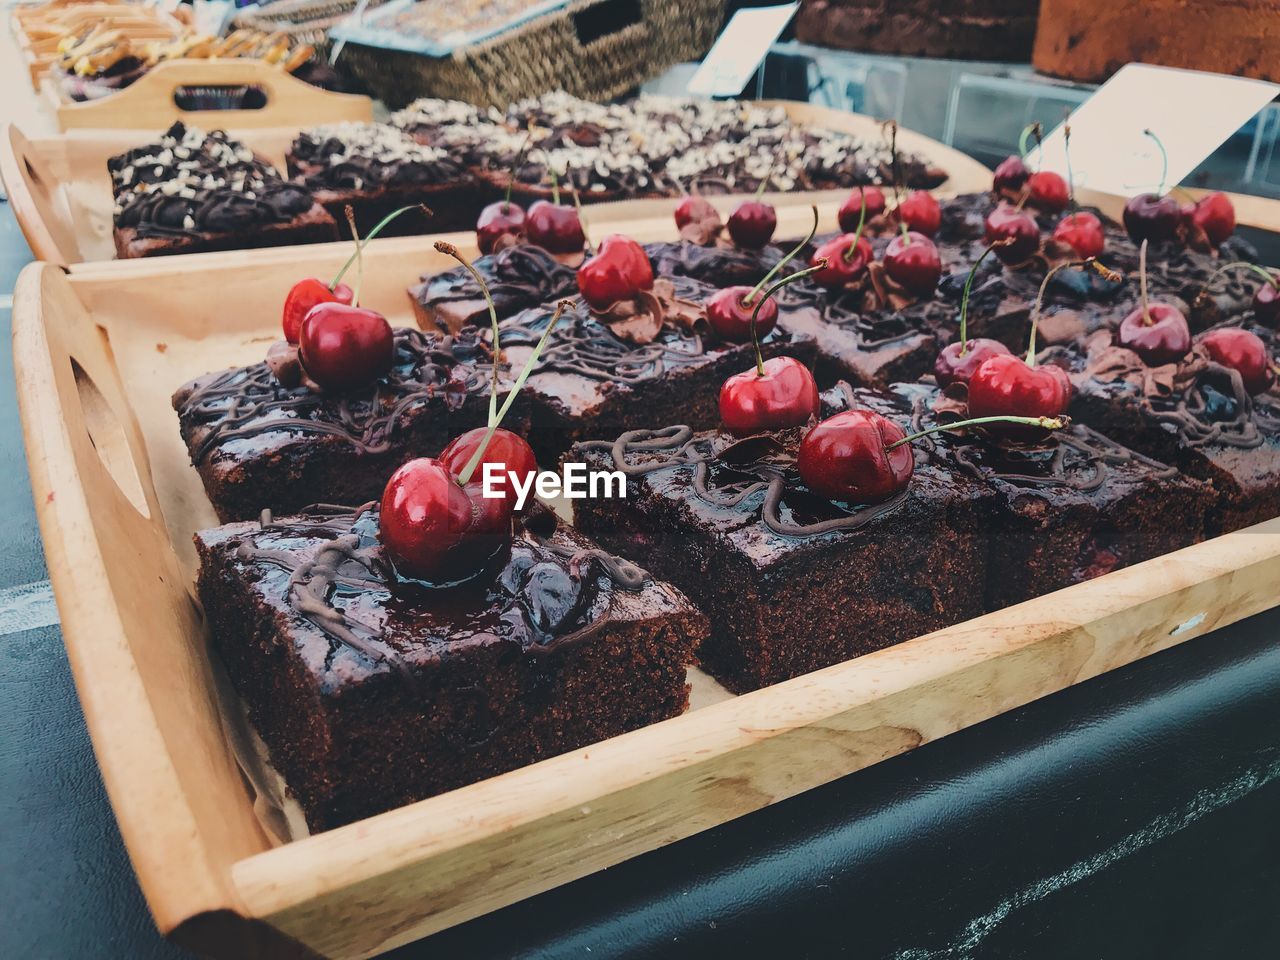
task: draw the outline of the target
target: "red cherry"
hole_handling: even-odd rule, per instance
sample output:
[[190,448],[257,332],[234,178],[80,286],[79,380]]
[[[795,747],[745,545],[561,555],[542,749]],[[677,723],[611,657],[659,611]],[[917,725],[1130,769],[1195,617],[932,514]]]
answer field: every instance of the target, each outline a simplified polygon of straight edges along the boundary
[[791,357],[782,356],[765,360],[763,375],[755,367],[728,378],[722,386],[719,398],[719,406],[722,423],[727,431],[740,437],[802,425],[818,412],[819,406],[819,391],[813,375],[803,363]]
[[886,205],[884,194],[878,187],[855,187],[839,209],[838,220],[841,230],[846,233],[853,233],[857,231],[863,205],[866,209],[864,223],[883,213]]
[[299,339],[299,354],[302,365],[309,377],[323,389],[344,390],[368,385],[390,370],[394,356],[394,345],[391,327],[383,315],[362,307],[337,303],[321,303],[311,309],[302,322]]
[[1170,304],[1152,302],[1148,306],[1149,321],[1140,306],[1121,320],[1116,336],[1118,344],[1136,352],[1148,366],[1157,366],[1175,362],[1185,357],[1191,347],[1191,335],[1188,323],[1182,312]]
[[585,234],[577,211],[574,207],[554,204],[543,199],[532,204],[527,214],[526,229],[529,241],[553,253],[572,253],[581,252],[585,244]]
[[907,225],[908,229],[932,237],[940,228],[942,215],[940,206],[932,194],[925,191],[913,191],[904,198],[896,209],[897,218]]
[[[1280,318],[1280,291],[1274,283],[1264,281],[1255,292],[1252,302],[1252,306],[1256,317],[1260,322],[1273,327]],[[1270,274],[1280,282],[1280,274],[1273,272]]]
[[1209,331],[1201,337],[1200,342],[1212,360],[1239,372],[1246,391],[1250,394],[1259,394],[1269,389],[1274,379],[1274,375],[1265,343],[1256,335],[1241,328],[1220,328]]
[[1064,178],[1053,171],[1040,171],[1030,175],[1027,181],[1028,204],[1048,213],[1059,213],[1067,208],[1070,198],[1069,188]]
[[437,459],[423,458],[406,462],[390,477],[381,501],[380,538],[396,568],[400,574],[437,583],[463,581],[475,573],[509,541],[511,534],[511,501],[507,498],[482,498],[478,483],[470,483],[465,490],[451,471]]
[[935,377],[939,385],[944,388],[956,383],[968,384],[973,374],[982,363],[991,356],[1002,355],[1010,355],[1011,351],[1001,342],[985,338],[975,338],[967,341],[964,348],[965,352],[961,355],[961,343],[957,341],[949,344],[941,351],[935,361],[934,369]]
[[1039,249],[1041,240],[1039,226],[1030,214],[1007,204],[1001,204],[986,217],[985,224],[985,238],[987,243],[992,244],[1010,241],[994,248],[995,255],[1003,262],[1010,265],[1023,263]]
[[1234,207],[1229,198],[1223,192],[1214,192],[1204,196],[1194,204],[1191,216],[1194,221],[1203,231],[1213,245],[1219,245],[1226,241],[1234,231],[1236,224],[1236,219]]
[[825,258],[828,265],[810,276],[815,283],[830,289],[841,289],[861,276],[874,258],[874,252],[870,243],[865,237],[857,237],[852,233],[846,233],[829,240],[819,246],[809,261],[811,266]]
[[601,242],[596,254],[577,269],[577,280],[581,294],[593,309],[604,311],[617,302],[634,298],[640,291],[649,289],[654,285],[652,266],[643,248],[631,238],[618,234],[605,236]]
[[[974,372],[969,381],[968,408],[970,417],[1006,416],[1058,417],[1066,412],[1071,396],[1071,384],[1065,370],[1054,365],[1029,366],[1023,358],[1011,354],[988,357]],[[1043,438],[1047,433],[1042,428],[1016,424],[992,424],[987,428],[1015,439],[1034,440]]]
[[914,471],[914,454],[909,444],[903,444],[891,450],[885,449],[891,444],[904,438],[906,433],[896,424],[873,411],[857,409],[841,412],[819,423],[805,435],[798,450],[797,465],[802,479],[812,492],[829,499],[864,504],[882,502],[905,489]]
[[483,208],[477,220],[476,230],[477,236],[477,246],[482,254],[491,254],[502,237],[509,236],[519,239],[525,235],[526,225],[526,213],[518,204],[503,200],[489,204]]
[[330,302],[351,305],[354,295],[352,289],[344,283],[339,283],[331,290],[328,284],[317,278],[312,277],[297,281],[290,289],[285,298],[282,314],[282,325],[285,338],[288,342],[297,344],[302,321],[311,308],[320,303]]
[[[743,302],[754,288],[743,285],[721,288],[706,300],[705,311],[709,325],[723,340],[733,343],[751,342],[751,319],[755,304],[748,305]],[[778,315],[777,302],[771,297],[761,304],[756,320],[757,337],[763,338],[775,327]]]
[[[537,470],[537,463],[532,449],[524,438],[499,426],[495,429],[486,446],[485,451],[473,472],[473,477],[483,484],[484,466],[487,462],[501,466],[501,478],[495,485],[514,504],[514,492],[511,488],[508,473],[515,473],[520,480],[522,486]],[[488,429],[483,427],[476,427],[453,439],[440,454],[438,459],[454,476],[460,476],[483,441]]]
[[698,222],[714,216],[718,219],[718,213],[713,205],[707,199],[695,194],[691,194],[683,197],[676,206],[674,213],[675,222],[680,231],[691,223]]
[[739,204],[730,215],[727,224],[728,231],[735,244],[746,249],[761,249],[770,241],[776,228],[777,222],[776,212],[773,206],[756,200],[749,200]]
[[1010,155],[995,168],[993,182],[994,189],[999,192],[1020,193],[1031,174],[1024,161],[1017,155]]
[[937,248],[929,238],[917,232],[911,232],[905,237],[900,234],[896,235],[886,248],[883,258],[886,274],[913,293],[923,296],[934,292],[941,274],[941,261]]
[[1140,244],[1144,239],[1154,243],[1172,240],[1176,235],[1182,214],[1178,202],[1170,196],[1147,193],[1133,197],[1126,204],[1123,214],[1123,221],[1130,237],[1135,244]]
[[1052,238],[1070,246],[1081,259],[1100,256],[1105,246],[1105,235],[1102,224],[1098,217],[1088,212],[1078,212],[1065,217],[1054,227]]

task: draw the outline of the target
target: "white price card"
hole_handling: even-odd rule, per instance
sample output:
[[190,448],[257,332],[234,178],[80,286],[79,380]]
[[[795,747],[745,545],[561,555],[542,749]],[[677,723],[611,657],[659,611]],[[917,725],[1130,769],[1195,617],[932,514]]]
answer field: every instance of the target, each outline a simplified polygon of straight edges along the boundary
[[775,6],[743,9],[735,13],[689,82],[687,88],[690,94],[705,96],[737,96],[755,72],[799,7],[799,2]]
[[[1158,145],[1143,132],[1149,129],[1160,141],[1167,153],[1164,190],[1181,182],[1213,152],[1280,92],[1280,85],[1258,80],[1194,71],[1132,63],[1121,69],[1070,115],[1070,169],[1076,186],[1127,196],[1159,189],[1164,165]],[[1068,171],[1062,125],[1057,126],[1043,142],[1043,167],[1066,175]],[[1040,154],[1033,148],[1027,158],[1032,169],[1036,169]]]

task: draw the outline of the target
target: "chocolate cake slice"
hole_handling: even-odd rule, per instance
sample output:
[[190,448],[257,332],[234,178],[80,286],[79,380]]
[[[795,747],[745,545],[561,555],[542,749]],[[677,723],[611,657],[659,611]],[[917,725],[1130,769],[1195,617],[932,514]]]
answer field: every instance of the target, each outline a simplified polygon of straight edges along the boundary
[[[380,496],[390,474],[408,458],[437,455],[454,436],[486,423],[491,377],[488,350],[469,326],[454,336],[400,328],[394,332],[395,362],[390,372],[371,387],[350,393],[326,393],[301,384],[285,386],[267,362],[213,373],[184,385],[173,396],[182,436],[220,520],[252,518],[266,508],[283,514],[313,502],[360,503]],[[527,406],[521,396],[503,424],[521,434],[527,427]],[[511,384],[506,370],[501,379],[504,394]]]
[[345,223],[345,207],[352,207],[359,232],[364,235],[393,210],[419,203],[432,210],[431,216],[408,212],[383,228],[383,236],[400,236],[472,228],[481,201],[475,184],[463,167],[443,150],[420,144],[403,131],[383,123],[345,123],[305,130],[294,140],[287,157],[289,174],[311,191],[315,198],[338,222]]
[[[628,302],[626,311],[611,315],[599,315],[578,297],[562,316],[525,387],[531,410],[529,441],[541,463],[554,464],[570,445],[580,440],[611,437],[631,428],[677,418],[703,428],[719,422],[719,391],[727,377],[750,368],[756,360],[752,344],[721,341],[707,326],[703,305],[716,288],[685,278],[656,281],[641,313]],[[548,304],[519,312],[501,323],[503,356],[516,369],[522,368],[552,317],[555,305]],[[813,338],[784,330],[781,325],[761,339],[764,358],[785,354],[811,365],[814,354]]]
[[634,559],[685,591],[710,618],[711,633],[700,654],[703,666],[735,692],[753,690],[918,636],[980,614],[987,556],[985,521],[989,513],[990,490],[969,476],[921,462],[909,486],[891,500],[870,506],[833,502],[808,490],[794,465],[801,429],[738,439],[723,433],[676,426],[655,430],[633,430],[609,440],[577,444],[565,458],[592,468],[623,471],[628,477],[627,498],[575,501],[575,524],[607,548]]
[[301,187],[285,182],[276,170],[219,130],[208,134],[177,122],[156,142],[113,157],[107,162],[114,194],[114,242],[119,259],[330,241],[339,239],[335,220]]
[[[1208,484],[1180,474],[1176,468],[1147,457],[1082,424],[1072,424],[1035,444],[1009,444],[979,432],[941,433],[921,438],[915,445],[917,463],[972,478],[993,494],[986,526],[989,550],[985,591],[986,609],[998,609],[1197,543],[1203,538],[1205,513],[1215,498]],[[962,405],[942,395],[931,381],[893,385],[882,391],[854,389],[843,383],[823,394],[823,416],[853,408],[872,409],[914,432],[964,416]]]
[[398,577],[383,556],[375,504],[360,507],[310,507],[293,516],[226,525],[195,535],[201,565],[198,587],[214,645],[278,772],[301,805],[312,831],[326,830],[678,715],[688,706],[687,666],[706,631],[706,620],[679,592],[566,528],[544,537],[519,533],[497,571],[460,587],[434,589]]
[[1110,332],[1100,331],[1075,346],[1050,348],[1041,355],[1041,362],[1057,363],[1069,371],[1075,390],[1070,412],[1083,422],[1150,457],[1174,465],[1187,474],[1211,483],[1217,497],[1206,522],[1209,535],[1216,535],[1280,516],[1280,391],[1275,389],[1252,396],[1244,388],[1239,373],[1212,360],[1197,343],[1183,361],[1151,368],[1134,352],[1114,344]]

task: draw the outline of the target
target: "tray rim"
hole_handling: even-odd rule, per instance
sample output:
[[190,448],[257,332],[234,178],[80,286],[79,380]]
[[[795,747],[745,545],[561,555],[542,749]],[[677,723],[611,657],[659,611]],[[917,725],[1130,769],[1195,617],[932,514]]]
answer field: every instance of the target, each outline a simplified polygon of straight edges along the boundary
[[[149,125],[144,128],[80,128],[49,135],[28,137],[13,123],[0,140],[0,176],[13,202],[19,225],[38,258],[68,266],[83,263],[114,263],[122,261],[85,259],[71,240],[57,241],[58,236],[74,238],[75,228],[62,204],[36,202],[30,179],[22,173],[24,163],[30,167],[34,176],[45,181],[48,192],[58,199],[63,188],[55,172],[66,167],[66,151],[87,141],[108,140],[113,149],[126,150],[135,138],[164,125]],[[933,192],[940,197],[987,188],[991,171],[968,155],[917,132],[901,128],[898,137],[903,150],[919,154],[947,169],[950,179]],[[763,107],[782,106],[797,121],[843,129],[865,138],[878,137],[881,122],[873,118],[801,101],[764,100],[755,102]],[[224,119],[242,113],[266,113],[262,111],[211,111],[191,116],[195,122],[203,121],[206,128],[225,127],[252,147],[266,140],[292,139],[302,128],[324,122],[322,116],[297,124],[238,126]],[[636,203],[652,204],[654,210],[670,211],[679,200],[678,199],[630,200],[591,205],[590,209],[628,210]],[[775,204],[808,203],[807,196],[816,195],[842,199],[847,190],[769,194]],[[187,61],[198,64],[235,64],[231,61]],[[123,95],[143,82],[145,77],[113,97]],[[737,200],[746,195],[724,195],[728,200]]]
[[[99,265],[69,271],[33,263],[18,277],[13,314],[15,373],[36,507],[76,684],[113,806],[156,921],[167,936],[228,956],[252,942],[290,950],[299,943],[328,956],[365,956],[429,934],[777,801],[1034,699],[1280,603],[1271,588],[1280,576],[1280,518],[945,630],[305,840],[220,863],[197,833],[191,801],[178,786],[171,758],[157,751],[146,766],[158,788],[143,799],[128,785],[142,741],[122,744],[111,738],[120,725],[118,691],[104,688],[99,647],[88,664],[85,653],[103,631],[123,630],[89,512],[72,431],[76,424],[59,398],[47,297],[50,289],[109,291],[177,272],[231,268],[246,251],[125,263],[126,271]],[[153,796],[165,796],[188,832],[182,846],[146,828],[157,812]],[[129,714],[155,742],[162,732],[143,688]],[[308,256],[305,248],[281,248],[263,270]],[[484,895],[457,901],[451,891],[484,881]],[[133,658],[121,642],[116,666],[128,677]],[[547,837],[559,838],[554,857],[545,855]]]

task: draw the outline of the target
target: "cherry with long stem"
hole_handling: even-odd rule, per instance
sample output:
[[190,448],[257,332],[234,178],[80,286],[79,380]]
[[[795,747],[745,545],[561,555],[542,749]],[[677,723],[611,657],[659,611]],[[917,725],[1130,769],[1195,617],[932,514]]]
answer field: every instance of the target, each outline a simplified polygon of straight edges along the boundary
[[972,266],[967,276],[963,290],[959,326],[959,336],[960,344],[959,357],[965,357],[968,348],[967,325],[967,315],[972,285],[976,275],[982,263],[996,248],[1009,246],[1015,242],[1015,238],[1011,237],[995,241],[986,247]]
[[743,305],[749,306],[760,292],[764,289],[781,270],[790,261],[796,256],[811,242],[817,231],[819,220],[819,215],[816,205],[811,207],[813,215],[813,223],[806,237],[782,258],[752,289],[742,300]]
[[755,353],[757,374],[762,377],[766,375],[760,342],[757,332],[757,319],[762,306],[772,298],[774,294],[786,286],[827,267],[827,262],[824,258],[807,268],[793,273],[773,284],[754,306],[750,321],[750,333]]
[[473,475],[476,468],[481,461],[494,433],[506,415],[537,363],[544,348],[565,310],[573,306],[572,301],[562,300],[557,303],[548,325],[534,347],[525,365],[507,396],[495,419],[487,427],[484,437],[458,478],[459,485],[465,487]]
[[908,435],[885,446],[885,450],[889,451],[935,433],[955,431],[985,424],[1002,423],[1036,427],[1048,430],[1061,430],[1070,423],[1069,417],[1026,417],[1001,415],[972,418],[946,424],[937,425]]

